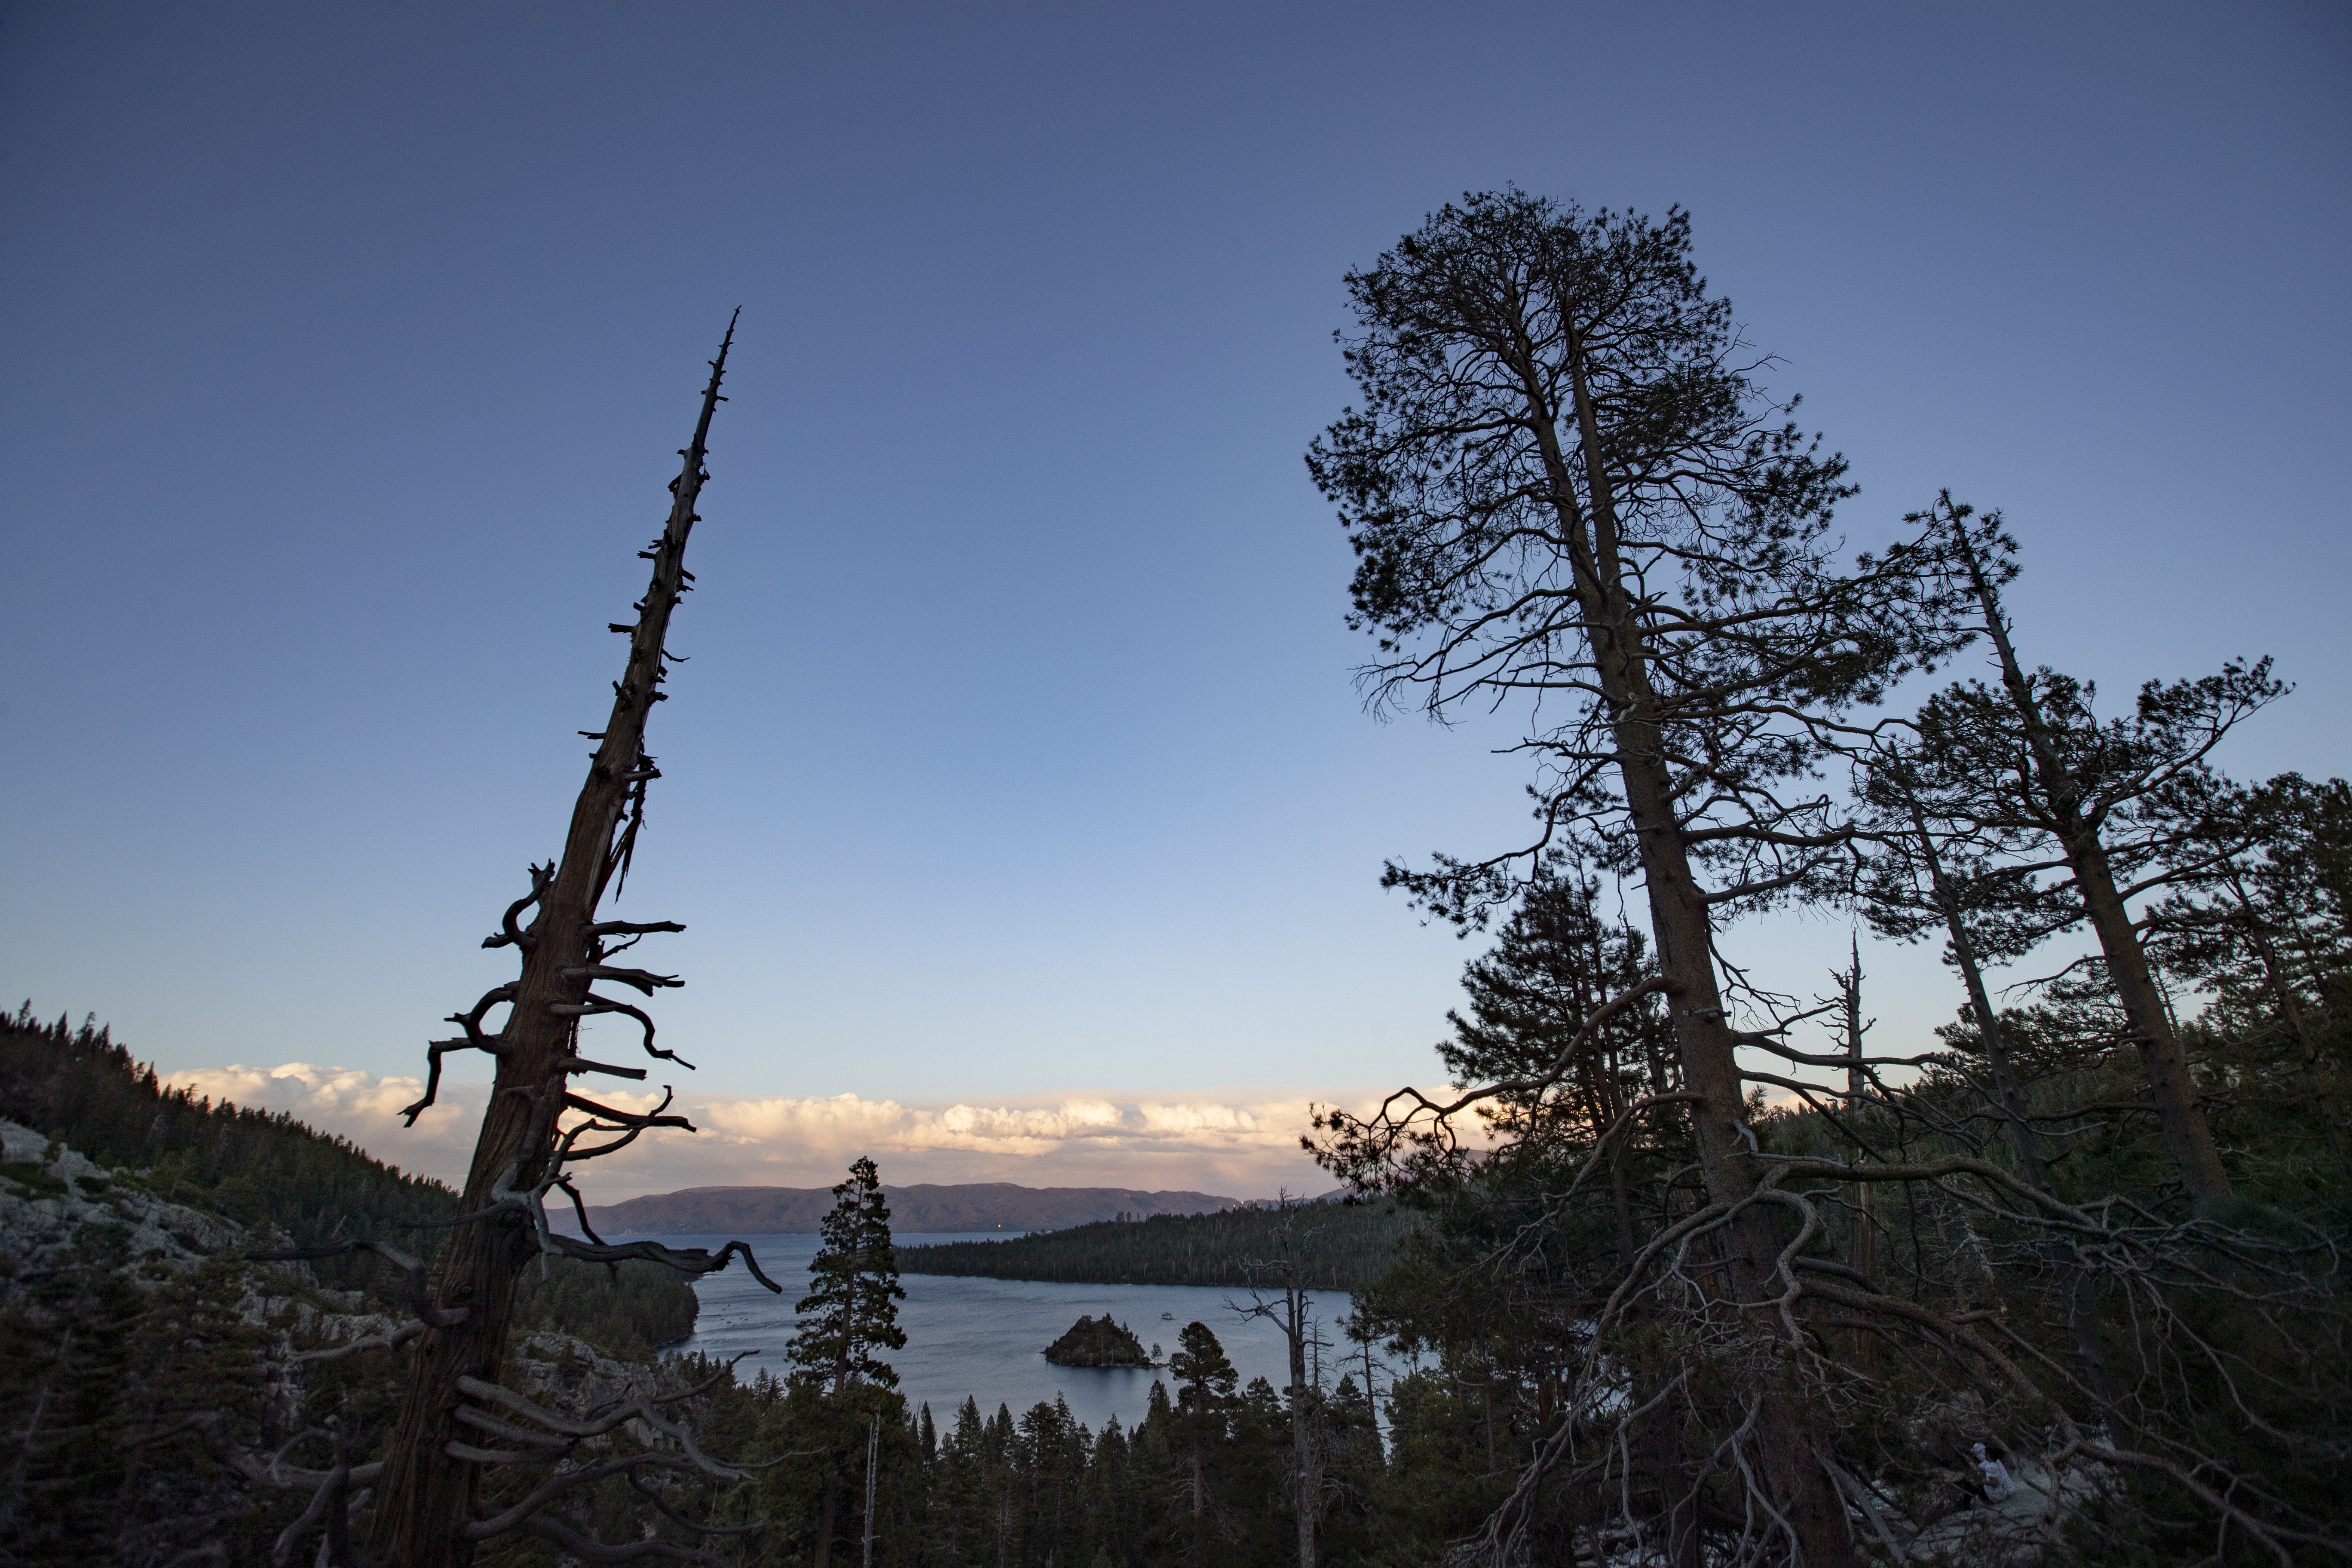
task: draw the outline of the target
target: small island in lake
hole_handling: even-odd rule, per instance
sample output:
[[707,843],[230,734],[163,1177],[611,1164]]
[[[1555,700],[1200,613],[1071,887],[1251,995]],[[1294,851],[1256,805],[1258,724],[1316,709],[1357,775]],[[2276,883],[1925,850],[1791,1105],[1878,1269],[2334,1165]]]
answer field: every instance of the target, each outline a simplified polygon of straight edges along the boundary
[[1133,1332],[1107,1315],[1098,1320],[1086,1315],[1043,1353],[1048,1362],[1056,1365],[1114,1368],[1140,1368],[1154,1365]]

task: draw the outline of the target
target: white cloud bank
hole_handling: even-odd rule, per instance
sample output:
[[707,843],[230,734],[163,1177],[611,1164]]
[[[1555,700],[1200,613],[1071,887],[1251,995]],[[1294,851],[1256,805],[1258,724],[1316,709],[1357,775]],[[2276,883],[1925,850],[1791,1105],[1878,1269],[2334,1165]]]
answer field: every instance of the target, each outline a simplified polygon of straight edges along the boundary
[[[857,1155],[874,1156],[888,1183],[1006,1181],[1032,1186],[1100,1185],[1200,1191],[1243,1198],[1327,1190],[1335,1184],[1299,1150],[1309,1101],[1360,1105],[1379,1093],[1280,1085],[1135,1096],[1085,1091],[992,1103],[911,1104],[845,1094],[823,1099],[682,1094],[670,1109],[690,1117],[699,1132],[651,1132],[625,1152],[581,1168],[590,1201],[606,1204],[644,1193],[710,1185],[831,1186]],[[455,1183],[462,1180],[488,1086],[447,1083],[414,1129],[403,1128],[398,1111],[422,1095],[423,1080],[291,1062],[268,1070],[237,1065],[173,1073],[169,1081],[216,1100],[291,1113],[318,1129],[347,1137],[385,1162]],[[625,1110],[650,1110],[660,1094],[595,1087],[583,1091]]]

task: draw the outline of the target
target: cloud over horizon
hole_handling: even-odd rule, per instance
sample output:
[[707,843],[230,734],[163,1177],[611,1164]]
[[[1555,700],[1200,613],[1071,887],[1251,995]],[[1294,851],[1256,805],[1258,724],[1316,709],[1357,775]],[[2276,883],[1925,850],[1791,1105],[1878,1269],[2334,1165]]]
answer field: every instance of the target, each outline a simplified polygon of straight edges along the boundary
[[[1334,1184],[1298,1147],[1311,1101],[1352,1103],[1377,1093],[1262,1085],[1146,1094],[1079,1091],[987,1103],[910,1103],[850,1094],[811,1098],[682,1094],[670,1108],[689,1117],[700,1131],[652,1133],[624,1152],[579,1168],[591,1202],[610,1203],[647,1193],[714,1185],[831,1186],[857,1155],[875,1157],[887,1183],[1007,1181],[1028,1186],[1099,1185],[1198,1191],[1241,1198],[1325,1190]],[[214,1100],[291,1114],[406,1170],[461,1183],[488,1086],[446,1083],[414,1129],[403,1128],[398,1112],[423,1094],[422,1079],[293,1062],[265,1069],[238,1064],[173,1073],[167,1081]],[[660,1092],[594,1088],[595,1099],[628,1111],[652,1109]]]

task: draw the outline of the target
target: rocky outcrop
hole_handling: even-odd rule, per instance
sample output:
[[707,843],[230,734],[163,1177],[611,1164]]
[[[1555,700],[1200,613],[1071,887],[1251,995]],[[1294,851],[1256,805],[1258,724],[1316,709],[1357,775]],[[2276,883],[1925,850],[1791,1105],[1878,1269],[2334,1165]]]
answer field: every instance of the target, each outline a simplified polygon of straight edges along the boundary
[[11,1259],[19,1272],[64,1261],[87,1226],[100,1226],[120,1232],[109,1241],[138,1282],[146,1284],[190,1268],[244,1239],[244,1231],[229,1221],[157,1197],[127,1171],[103,1169],[84,1156],[13,1121],[0,1121],[0,1256]]
[[[81,1487],[94,1459],[109,1470],[106,1507],[77,1517],[92,1540],[89,1558],[139,1568],[247,1560],[222,1554],[223,1542],[250,1531],[257,1505],[278,1510],[274,1531],[308,1495],[292,1480],[328,1454],[318,1395],[373,1385],[380,1397],[403,1373],[397,1348],[422,1331],[397,1300],[322,1286],[307,1262],[250,1262],[246,1253],[282,1244],[282,1235],[264,1222],[250,1227],[158,1196],[148,1173],[108,1168],[27,1127],[0,1119],[0,1304],[11,1321],[10,1453],[18,1491]],[[576,1445],[583,1454],[604,1459],[639,1447],[675,1451],[709,1396],[682,1397],[715,1368],[698,1362],[629,1363],[566,1332],[539,1331],[516,1339],[502,1383],[545,1409],[575,1421],[634,1405],[644,1414]],[[89,1447],[89,1426],[66,1423],[64,1394],[90,1399],[140,1441],[131,1449]],[[202,1368],[173,1362],[162,1375],[186,1381],[147,1389],[159,1343],[194,1351]],[[597,1528],[585,1503],[558,1507],[582,1533]],[[0,1561],[15,1562],[17,1534],[0,1526]]]

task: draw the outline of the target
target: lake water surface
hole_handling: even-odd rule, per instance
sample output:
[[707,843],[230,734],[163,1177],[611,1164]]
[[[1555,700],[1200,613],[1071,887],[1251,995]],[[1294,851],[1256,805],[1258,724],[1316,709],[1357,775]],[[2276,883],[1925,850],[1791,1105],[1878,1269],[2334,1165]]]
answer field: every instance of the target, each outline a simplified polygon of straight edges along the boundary
[[[1245,1384],[1262,1375],[1278,1391],[1288,1380],[1284,1337],[1270,1321],[1242,1320],[1227,1302],[1247,1299],[1240,1289],[1144,1285],[1086,1285],[907,1273],[898,1317],[908,1344],[886,1357],[898,1372],[910,1410],[928,1403],[941,1427],[951,1426],[956,1409],[970,1396],[990,1415],[1001,1403],[1017,1415],[1060,1394],[1076,1416],[1097,1432],[1114,1414],[1129,1428],[1141,1420],[1151,1383],[1168,1378],[1165,1370],[1055,1367],[1041,1353],[1082,1315],[1112,1317],[1129,1327],[1148,1349],[1157,1342],[1165,1360],[1186,1322],[1202,1321],[1214,1332]],[[783,1350],[794,1329],[793,1305],[808,1289],[807,1268],[820,1242],[813,1234],[748,1237],[763,1271],[785,1289],[780,1297],[765,1290],[738,1264],[696,1283],[701,1309],[696,1333],[677,1350],[725,1356],[748,1349],[762,1352],[737,1368],[747,1380],[761,1366],[781,1377],[788,1369]],[[1314,1309],[1333,1348],[1324,1352],[1327,1380],[1336,1384],[1349,1345],[1338,1330],[1351,1303],[1346,1291],[1318,1292]],[[664,1237],[668,1246],[719,1247],[727,1237]],[[895,1237],[902,1246],[978,1237],[907,1234]]]

